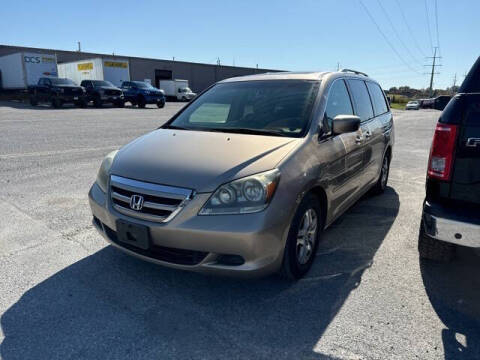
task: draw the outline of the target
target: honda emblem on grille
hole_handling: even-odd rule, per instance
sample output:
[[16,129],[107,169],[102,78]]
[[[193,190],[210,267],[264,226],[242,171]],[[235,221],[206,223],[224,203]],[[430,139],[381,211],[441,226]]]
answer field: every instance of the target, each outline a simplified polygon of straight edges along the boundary
[[143,196],[139,195],[132,195],[130,199],[130,208],[136,211],[140,211],[141,210],[143,206],[144,200]]
[[480,138],[469,138],[466,143],[466,146],[469,147],[475,147],[480,146]]

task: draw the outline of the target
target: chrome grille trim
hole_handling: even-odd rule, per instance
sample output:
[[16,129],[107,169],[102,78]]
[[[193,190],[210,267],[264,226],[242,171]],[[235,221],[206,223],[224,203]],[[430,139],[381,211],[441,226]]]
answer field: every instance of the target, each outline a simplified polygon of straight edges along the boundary
[[[173,219],[179,213],[194,194],[193,190],[150,183],[121,177],[112,174],[110,181],[110,200],[114,209],[120,213],[132,217],[155,222],[167,222]],[[138,211],[130,209],[130,197],[118,192],[124,191],[132,193],[132,195],[150,196],[158,199],[158,202],[152,201],[152,199],[143,202],[142,210]],[[174,205],[161,203],[162,198],[165,200],[175,200],[179,203]],[[152,213],[156,211],[164,211],[165,214],[159,215]],[[120,189],[115,191],[114,188]]]

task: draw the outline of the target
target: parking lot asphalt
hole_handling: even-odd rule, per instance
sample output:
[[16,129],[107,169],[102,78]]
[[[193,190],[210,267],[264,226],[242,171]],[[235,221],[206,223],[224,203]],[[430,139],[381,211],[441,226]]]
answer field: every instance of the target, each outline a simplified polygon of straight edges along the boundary
[[285,282],[274,276],[253,281],[207,276],[160,267],[128,256],[107,245],[92,227],[87,194],[105,154],[162,124],[183,105],[169,102],[163,110],[155,108],[53,109],[0,101],[0,359],[126,359],[247,359],[480,359],[480,256],[473,251],[462,248],[453,264],[442,264],[420,261],[416,249],[429,147],[439,112],[434,110],[395,111],[396,141],[388,189],[384,195],[364,198],[330,227],[325,233],[313,267],[306,278],[294,283]]

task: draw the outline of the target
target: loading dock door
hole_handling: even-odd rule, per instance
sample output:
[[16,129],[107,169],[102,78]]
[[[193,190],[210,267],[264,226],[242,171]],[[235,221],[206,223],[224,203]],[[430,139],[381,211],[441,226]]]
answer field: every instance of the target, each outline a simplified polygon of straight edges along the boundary
[[172,72],[171,70],[167,70],[155,69],[155,87],[159,88],[159,84],[160,80],[171,80],[172,78]]

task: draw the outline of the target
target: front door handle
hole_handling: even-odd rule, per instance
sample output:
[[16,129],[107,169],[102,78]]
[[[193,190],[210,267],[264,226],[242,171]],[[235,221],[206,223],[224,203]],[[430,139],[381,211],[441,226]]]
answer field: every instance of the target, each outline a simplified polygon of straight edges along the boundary
[[357,136],[356,134],[355,143],[358,144],[362,144],[363,140],[363,134],[358,134]]

